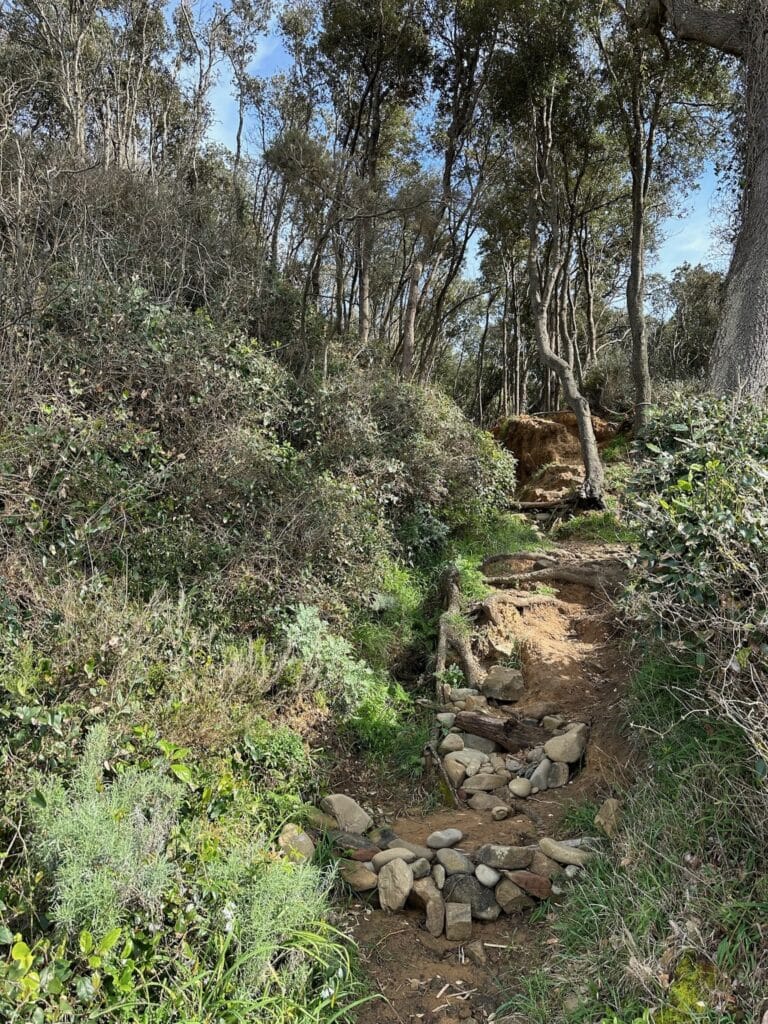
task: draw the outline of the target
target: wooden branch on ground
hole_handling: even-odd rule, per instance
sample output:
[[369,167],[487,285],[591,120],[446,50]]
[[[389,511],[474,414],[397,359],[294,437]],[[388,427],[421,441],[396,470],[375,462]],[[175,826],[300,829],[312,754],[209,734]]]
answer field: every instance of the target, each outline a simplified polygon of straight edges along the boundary
[[511,605],[520,612],[533,607],[546,606],[556,606],[562,604],[559,598],[553,595],[538,594],[525,591],[513,590],[501,590],[493,593],[486,599],[471,606],[468,610],[471,615],[482,615],[494,625],[498,627],[502,625],[498,614],[497,605]]
[[524,551],[512,553],[505,553],[491,556],[485,559],[481,565],[481,569],[484,573],[486,567],[502,562],[515,560],[530,561],[552,565],[556,565],[559,560],[542,552]]
[[491,740],[508,752],[515,752],[521,749],[533,747],[544,743],[549,736],[540,726],[528,724],[520,721],[517,717],[499,718],[478,712],[465,712],[458,713],[455,723],[462,731]]
[[607,571],[605,565],[591,565],[586,568],[567,568],[563,566],[553,567],[505,576],[487,578],[486,582],[491,586],[502,587],[514,586],[528,581],[573,584],[584,586],[593,589],[609,589],[620,581],[620,570],[617,565],[617,572]]

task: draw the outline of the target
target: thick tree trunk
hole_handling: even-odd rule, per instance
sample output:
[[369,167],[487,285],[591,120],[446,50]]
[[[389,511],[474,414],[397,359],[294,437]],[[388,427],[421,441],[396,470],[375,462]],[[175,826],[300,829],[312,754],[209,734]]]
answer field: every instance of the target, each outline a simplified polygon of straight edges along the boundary
[[[641,159],[638,155],[640,166],[633,167],[632,230],[630,253],[630,271],[627,283],[627,308],[632,340],[632,366],[635,400],[634,425],[636,433],[642,433],[648,422],[651,403],[651,381],[649,365],[647,329],[645,315],[645,219],[644,172]],[[642,141],[638,140],[639,148],[642,149]]]
[[415,334],[419,297],[419,284],[423,268],[421,261],[417,259],[413,262],[410,275],[408,295],[403,332],[401,366],[401,376],[407,381],[412,377],[415,346]]

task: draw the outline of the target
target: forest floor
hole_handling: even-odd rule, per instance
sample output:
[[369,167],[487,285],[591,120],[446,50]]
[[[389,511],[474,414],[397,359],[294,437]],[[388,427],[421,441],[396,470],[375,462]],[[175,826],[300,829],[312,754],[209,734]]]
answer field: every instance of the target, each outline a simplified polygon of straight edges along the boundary
[[[527,846],[544,835],[560,839],[598,832],[584,811],[622,790],[631,779],[633,756],[623,712],[623,700],[629,675],[610,598],[600,584],[603,566],[610,577],[627,555],[627,547],[572,541],[549,550],[563,566],[595,574],[595,586],[556,582],[543,588],[536,580],[515,582],[515,591],[530,590],[552,599],[518,611],[513,604],[501,604],[501,621],[494,631],[518,650],[526,691],[515,713],[542,701],[555,706],[569,719],[590,725],[589,750],[579,771],[564,788],[547,790],[513,803],[509,818],[496,822],[489,811],[435,807],[435,794],[369,788],[363,779],[356,793],[347,779],[347,792],[377,809],[400,838],[419,843],[434,830],[457,827],[464,835],[462,846],[470,849],[487,842]],[[423,914],[413,910],[395,916],[356,901],[350,908],[354,936],[359,945],[362,963],[379,997],[361,1010],[359,1024],[483,1022],[505,1018],[498,1008],[517,992],[526,973],[544,966],[557,942],[552,926],[558,914],[556,899],[517,916],[502,915],[495,923],[474,923],[471,956],[462,944],[431,936],[423,927]],[[479,630],[472,640],[482,654],[485,639]],[[516,560],[509,570],[517,572],[526,567]],[[494,564],[494,576],[504,571],[504,565]]]

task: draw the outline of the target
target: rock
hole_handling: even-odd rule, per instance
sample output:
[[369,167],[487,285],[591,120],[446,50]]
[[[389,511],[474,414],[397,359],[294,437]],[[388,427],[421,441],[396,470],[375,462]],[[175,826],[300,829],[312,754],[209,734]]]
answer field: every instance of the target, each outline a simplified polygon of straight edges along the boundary
[[522,778],[515,778],[510,782],[508,787],[513,796],[524,799],[531,795],[532,785],[530,780]]
[[310,861],[315,854],[315,844],[306,832],[296,825],[289,823],[284,826],[278,838],[278,845],[281,851],[289,860],[299,863]]
[[505,786],[508,780],[506,775],[483,773],[479,773],[465,780],[463,787],[466,792],[479,792],[477,791],[489,792]]
[[437,850],[452,847],[462,840],[463,834],[460,830],[453,828],[449,828],[433,832],[426,840],[426,844],[430,849]]
[[522,673],[517,669],[509,668],[500,665],[496,665],[491,668],[482,684],[482,691],[485,696],[501,702],[512,703],[517,702],[523,696],[525,689]]
[[338,829],[338,823],[334,816],[325,813],[317,807],[313,805],[305,805],[302,809],[303,816],[308,826],[314,829],[321,830],[329,830]]
[[432,867],[431,875],[434,882],[438,889],[438,890],[442,890],[444,887],[447,875],[445,869],[442,865],[436,864]]
[[547,778],[547,788],[552,789],[561,788],[567,784],[569,780],[570,773],[568,764],[561,762],[555,762],[551,764]]
[[436,715],[436,720],[443,728],[450,729],[454,726],[456,717],[455,713],[445,712]]
[[362,893],[377,889],[378,879],[376,874],[362,864],[354,861],[339,861],[339,873],[344,882],[355,892]]
[[481,811],[491,811],[496,807],[501,805],[499,799],[495,796],[485,792],[477,792],[470,795],[468,801],[469,806],[474,810]]
[[509,817],[510,809],[507,805],[500,805],[495,807],[491,811],[491,816],[494,821],[502,821]]
[[460,735],[453,733],[449,733],[442,741],[439,745],[438,752],[442,755],[463,750],[464,748],[464,742]]
[[372,858],[373,867],[378,873],[387,864],[396,859],[402,859],[405,863],[409,864],[418,859],[414,853],[406,848],[400,847],[395,847],[379,853]]
[[575,865],[569,865],[565,867],[565,872],[566,877],[572,880],[576,878],[580,874],[583,869]]
[[437,860],[445,869],[447,877],[456,874],[470,874],[474,872],[474,864],[466,855],[456,850],[447,848],[438,850],[437,856]]
[[552,887],[549,879],[529,871],[518,871],[504,872],[505,877],[516,885],[527,894],[541,900],[548,899],[552,894]]
[[595,824],[603,830],[609,837],[613,837],[616,833],[620,823],[622,808],[621,802],[614,798],[608,798],[602,805],[594,819]]
[[405,846],[408,848],[406,844],[400,840],[392,829],[386,826],[382,826],[371,830],[368,834],[368,839],[371,844],[375,844],[381,849],[387,849],[396,846]]
[[519,759],[511,757],[506,757],[506,767],[512,774],[516,774],[523,770],[524,766],[522,762]]
[[535,874],[550,880],[562,874],[562,867],[555,861],[548,857],[540,850],[536,850],[533,856],[530,866],[530,871]]
[[447,903],[467,903],[471,908],[473,918],[483,921],[495,921],[501,912],[492,890],[482,885],[474,875],[462,874],[457,874],[447,878],[443,890],[443,895]]
[[380,849],[379,844],[369,838],[354,833],[337,831],[328,832],[328,834],[336,850],[344,852],[358,850],[365,851],[369,851],[375,846]]
[[589,728],[587,724],[579,722],[571,722],[565,728],[565,733],[575,733],[581,736],[586,740],[588,738]]
[[355,800],[343,794],[334,794],[324,798],[321,802],[322,809],[333,816],[337,821],[340,829],[346,832],[362,834],[369,830],[373,824],[373,820]]
[[486,952],[484,943],[480,940],[475,940],[467,945],[465,953],[471,962],[480,967],[486,966],[488,962],[488,957]]
[[546,716],[558,713],[558,706],[552,702],[538,701],[526,705],[518,710],[522,718],[529,718],[537,722],[542,720]]
[[452,703],[456,703],[465,701],[470,697],[479,695],[479,690],[472,688],[455,688],[450,690],[449,699]]
[[561,715],[546,715],[541,721],[542,728],[548,732],[553,733],[562,728],[566,723],[566,719]]
[[581,760],[586,750],[586,737],[579,732],[568,732],[550,739],[544,746],[544,751],[547,757],[552,761],[574,764]]
[[548,857],[560,864],[567,865],[585,866],[594,858],[594,854],[586,850],[581,850],[557,842],[549,838],[542,838],[539,843],[540,850]]
[[505,913],[509,915],[531,908],[534,904],[533,900],[519,887],[508,879],[504,878],[497,886],[495,892],[495,899]]
[[469,733],[461,733],[461,737],[466,749],[480,752],[487,755],[496,752],[498,748],[497,744],[492,740]]
[[424,858],[431,862],[435,859],[435,852],[425,846],[395,837],[393,841],[387,847],[388,850],[396,847],[408,850],[414,854],[418,858]]
[[461,734],[464,741],[464,750],[451,753],[446,757],[445,762],[454,761],[460,763],[463,767],[468,768],[472,766],[480,767],[487,762],[487,753],[482,751],[477,750],[468,746],[466,736],[469,734]]
[[414,884],[414,879],[412,871],[409,865],[401,859],[395,859],[384,865],[378,876],[379,900],[383,911],[396,912],[402,910]]
[[481,695],[480,695],[470,697],[465,701],[463,711],[487,712],[489,710],[489,706],[487,698]]
[[430,862],[425,858],[420,858],[411,863],[411,869],[415,880],[418,880],[430,876],[431,868]]
[[464,765],[452,759],[451,754],[443,760],[443,767],[448,778],[451,784],[454,788],[459,788],[462,784],[466,777],[466,769]]
[[472,931],[472,919],[470,906],[465,904],[445,903],[445,937],[450,941],[463,942],[471,939]]
[[548,786],[548,781],[550,770],[552,766],[552,762],[545,756],[536,768],[530,778],[530,783],[533,789],[546,790]]
[[497,869],[516,870],[526,868],[530,865],[534,852],[534,847],[524,847],[504,846],[493,844],[486,844],[479,849],[475,855],[478,862]]
[[478,864],[475,869],[475,875],[481,884],[489,888],[494,888],[502,878],[501,873],[490,867],[484,864]]
[[414,881],[412,890],[409,897],[409,902],[424,909],[426,914],[425,928],[433,937],[439,937],[443,932],[445,921],[445,905],[440,893],[431,878],[422,878]]
[[366,847],[349,851],[347,855],[348,859],[354,860],[362,863],[371,862],[375,856],[381,852],[378,847]]
[[544,757],[544,748],[541,746],[537,746],[528,751],[526,755],[526,762],[533,764],[538,764]]

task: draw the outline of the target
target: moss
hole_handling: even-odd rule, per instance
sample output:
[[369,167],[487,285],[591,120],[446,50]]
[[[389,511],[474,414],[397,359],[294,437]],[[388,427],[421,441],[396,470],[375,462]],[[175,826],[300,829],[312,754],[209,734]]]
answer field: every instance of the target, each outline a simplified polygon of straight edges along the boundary
[[710,965],[699,962],[690,957],[684,957],[678,966],[669,990],[668,1005],[654,1016],[654,1024],[686,1024],[691,1021],[701,1019],[707,1012],[712,1010],[713,996],[717,986],[717,977],[715,969]]

